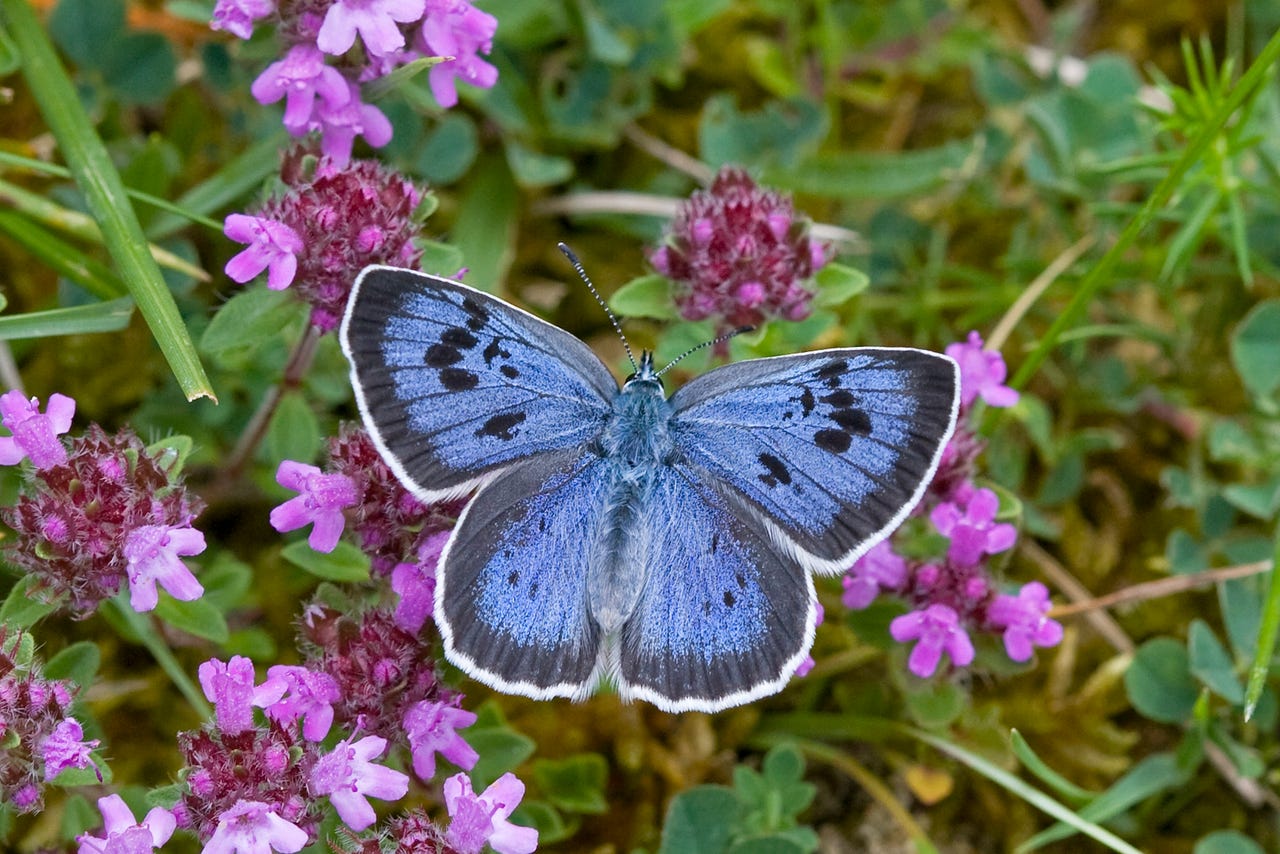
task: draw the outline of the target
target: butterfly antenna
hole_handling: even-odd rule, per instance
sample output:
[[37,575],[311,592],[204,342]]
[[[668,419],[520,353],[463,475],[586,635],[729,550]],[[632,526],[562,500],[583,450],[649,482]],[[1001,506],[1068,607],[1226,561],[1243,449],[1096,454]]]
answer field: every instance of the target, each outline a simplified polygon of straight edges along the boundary
[[561,242],[556,245],[569,261],[598,303],[603,309],[622,342],[629,359],[634,370],[639,370],[633,353],[617,318],[603,299],[590,279],[576,255],[565,243]]
[[726,341],[738,335],[754,331],[757,327],[748,325],[736,328],[720,335],[710,340],[697,345],[689,349],[672,360],[664,367],[655,373],[655,377],[659,377],[683,359],[700,350]]

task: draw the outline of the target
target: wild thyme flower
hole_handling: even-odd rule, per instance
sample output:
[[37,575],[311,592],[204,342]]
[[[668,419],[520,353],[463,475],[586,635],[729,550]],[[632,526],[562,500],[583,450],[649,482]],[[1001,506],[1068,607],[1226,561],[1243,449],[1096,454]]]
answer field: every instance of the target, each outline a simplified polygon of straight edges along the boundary
[[480,755],[455,730],[472,726],[478,717],[475,713],[457,707],[455,702],[421,701],[410,707],[404,716],[403,727],[410,747],[415,774],[424,782],[432,781],[436,768],[435,753],[439,753],[455,765],[466,770],[473,768]]
[[884,540],[865,553],[842,578],[844,590],[841,601],[848,609],[859,610],[867,608],[882,590],[898,590],[904,586],[909,575],[906,560],[896,553],[888,540]]
[[948,552],[948,560],[962,566],[975,566],[985,555],[999,553],[1012,547],[1017,537],[1017,530],[1012,524],[995,522],[1000,500],[991,489],[975,489],[971,487],[959,491],[956,501],[939,504],[930,512],[930,520],[941,534],[950,538],[951,542]]
[[290,460],[283,460],[279,465],[276,477],[281,486],[298,491],[299,495],[274,508],[270,514],[270,523],[278,531],[285,533],[312,523],[313,527],[308,542],[313,550],[324,553],[333,552],[345,526],[344,510],[356,504],[359,498],[355,485],[349,477],[341,474],[324,474],[318,467]]
[[40,413],[38,398],[27,398],[17,389],[0,394],[0,423],[11,431],[12,436],[0,437],[0,465],[13,465],[28,457],[37,469],[46,469],[66,462],[68,452],[59,437],[70,429],[76,402],[67,396],[55,393],[50,396],[45,413]]
[[507,772],[478,795],[472,789],[470,778],[463,772],[445,781],[443,789],[447,811],[452,818],[445,840],[461,854],[479,854],[487,843],[497,854],[529,854],[537,849],[537,829],[510,824],[508,817],[523,798],[525,786],[514,774]]
[[317,37],[317,46],[327,54],[340,55],[346,53],[354,44],[358,33],[367,52],[375,57],[393,52],[404,46],[406,40],[396,24],[417,22],[421,19],[425,8],[425,0],[334,0],[327,11]]
[[409,779],[406,774],[371,762],[386,752],[387,740],[377,736],[367,736],[353,743],[349,740],[340,741],[330,753],[320,758],[313,767],[310,776],[310,791],[316,795],[327,795],[340,817],[352,830],[359,831],[371,826],[377,818],[367,798],[371,796],[383,800],[398,800],[407,794]]
[[137,822],[130,808],[117,793],[98,799],[97,803],[104,822],[104,837],[95,837],[86,832],[77,837],[78,854],[144,854],[164,845],[170,838],[176,826],[176,820],[169,810],[158,806],[151,809],[141,823]]
[[340,697],[339,688],[335,680],[326,673],[312,671],[301,666],[274,665],[268,669],[268,679],[259,689],[259,694],[255,696],[255,704],[262,705],[267,717],[282,724],[287,724],[300,719],[304,721],[302,731],[305,738],[311,741],[322,741],[331,728],[334,717],[333,705]]
[[[295,148],[284,155],[281,172],[282,190],[244,218],[227,217],[227,236],[246,242],[251,238],[257,242],[237,258],[253,250],[252,265],[246,260],[232,277],[242,282],[241,274],[270,267],[270,257],[286,267],[272,272],[280,282],[286,278],[288,254],[296,265],[290,290],[312,306],[311,323],[322,331],[332,331],[340,321],[354,277],[367,265],[376,263],[413,268],[422,256],[412,241],[421,227],[415,213],[424,195],[413,183],[375,161],[358,160],[348,163]],[[352,108],[351,101],[336,110]]]
[[433,65],[428,72],[429,84],[433,95],[442,107],[453,107],[458,101],[456,83],[459,79],[478,88],[490,88],[497,82],[497,68],[478,57],[480,53],[489,54],[498,23],[496,18],[476,8],[464,0],[427,0],[427,14],[414,45],[422,55],[455,57],[452,61]]
[[326,64],[325,55],[315,45],[303,43],[293,46],[282,59],[268,66],[251,85],[251,93],[260,103],[269,104],[285,99],[284,127],[296,136],[307,132],[317,97],[331,107],[343,106],[350,98],[350,89],[347,81],[337,69]]
[[127,428],[111,437],[94,424],[82,436],[72,439],[66,462],[32,474],[14,505],[0,510],[0,516],[17,534],[6,555],[12,564],[35,580],[35,592],[45,601],[58,602],[80,619],[92,613],[103,600],[115,595],[133,570],[138,586],[133,593],[139,608],[154,603],[146,588],[157,581],[184,596],[195,594],[199,586],[175,557],[197,551],[199,534],[190,527],[203,505],[198,498],[188,495],[180,479]]
[[416,561],[397,564],[391,574],[391,586],[393,591],[400,596],[395,612],[396,625],[412,633],[419,632],[433,612],[437,564],[451,532],[439,531],[424,537],[419,547]]
[[269,851],[291,854],[301,850],[310,839],[310,834],[283,817],[267,803],[255,801],[241,800],[220,815],[215,829],[202,850],[202,854],[265,854]]
[[292,284],[297,268],[297,255],[304,247],[302,240],[294,229],[285,224],[260,217],[232,214],[224,220],[224,233],[231,240],[250,245],[227,262],[223,271],[233,280],[243,284],[257,277],[264,270],[268,270],[268,289],[281,290]]
[[125,537],[124,550],[127,563],[126,571],[131,590],[130,603],[134,610],[141,612],[153,610],[158,602],[157,583],[176,599],[182,601],[193,601],[203,595],[204,589],[179,557],[200,554],[206,549],[203,533],[188,526],[144,525],[129,532]]
[[217,0],[213,13],[211,29],[226,31],[244,40],[251,38],[254,23],[271,15],[275,10],[275,0]]
[[966,341],[948,345],[945,352],[959,363],[961,374],[961,407],[967,410],[980,397],[991,407],[1010,407],[1019,400],[1019,393],[1003,384],[1008,372],[1001,353],[995,351],[985,350],[982,338],[976,331],[971,331]]
[[788,197],[759,187],[741,168],[724,167],[708,189],[696,191],[680,207],[661,245],[648,255],[652,266],[675,283],[675,301],[680,314],[687,320],[714,318],[721,329],[758,324],[773,316],[797,321],[809,316],[814,292],[813,275],[829,261],[829,246],[809,236],[809,220],[796,214]]
[[0,625],[0,738],[5,743],[0,752],[0,803],[10,804],[19,812],[34,812],[42,808],[43,785],[67,767],[87,767],[93,763],[88,753],[97,745],[97,741],[84,742],[81,725],[70,715],[75,688],[70,681],[45,679],[40,661],[19,659],[23,634]]
[[1022,587],[1016,596],[1004,594],[997,595],[988,607],[986,614],[988,622],[996,629],[1001,629],[1005,649],[1011,660],[1021,662],[1029,660],[1033,654],[1033,647],[1051,647],[1061,642],[1063,635],[1062,625],[1045,615],[1051,606],[1046,588],[1041,582],[1030,582]]
[[944,651],[955,666],[964,667],[972,662],[974,655],[974,647],[954,610],[945,605],[934,604],[895,618],[890,625],[890,635],[899,642],[917,641],[908,659],[908,668],[916,675],[923,679],[935,673]]

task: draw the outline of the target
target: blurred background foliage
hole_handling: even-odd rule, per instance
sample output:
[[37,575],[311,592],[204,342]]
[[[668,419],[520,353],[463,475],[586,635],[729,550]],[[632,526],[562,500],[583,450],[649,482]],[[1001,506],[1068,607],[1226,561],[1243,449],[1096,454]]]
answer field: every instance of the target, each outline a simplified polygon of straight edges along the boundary
[[[982,653],[969,672],[924,682],[909,676],[884,627],[897,611],[878,605],[853,615],[838,605],[838,584],[820,587],[828,616],[815,645],[816,669],[777,697],[718,715],[669,715],[602,695],[578,706],[492,696],[474,684],[477,789],[513,766],[531,786],[523,817],[553,850],[782,851],[1007,850],[1030,839],[1059,852],[1091,847],[1033,804],[1032,786],[1146,851],[1253,852],[1280,846],[1274,681],[1244,721],[1245,685],[1261,627],[1277,615],[1263,605],[1280,501],[1280,92],[1271,69],[1219,132],[1211,120],[1280,23],[1280,2],[1043,2],[1039,0],[489,0],[480,5],[498,18],[495,88],[464,92],[462,107],[442,112],[418,80],[388,90],[377,104],[393,119],[396,137],[377,156],[432,188],[425,268],[504,294],[579,335],[615,364],[623,359],[618,339],[554,246],[568,241],[606,295],[649,271],[644,257],[679,200],[729,162],[784,192],[835,240],[842,261],[870,277],[865,292],[821,307],[808,321],[733,342],[736,357],[847,342],[941,347],[975,328],[1003,351],[1015,375],[1112,244],[1198,134],[1213,138],[1151,223],[1099,281],[1009,411],[987,413],[985,478],[1020,502],[1021,541],[1002,572],[1011,580],[1043,579],[1064,604],[1065,642],[1025,668]],[[188,403],[82,214],[85,205],[66,175],[32,168],[60,158],[6,39],[0,201],[1,331],[29,389],[75,396],[79,419],[134,424],[148,441],[175,433],[193,437],[188,482],[210,505],[200,524],[219,544],[201,559],[226,625],[170,633],[183,661],[233,652],[268,660],[290,647],[296,604],[326,571],[289,552],[267,523],[268,509],[288,495],[272,479],[279,459],[313,460],[340,420],[354,416],[344,361],[330,335],[309,372],[285,397],[243,478],[221,468],[262,398],[277,384],[306,317],[297,302],[232,284],[220,271],[235,250],[217,225],[274,177],[284,139],[276,109],[254,102],[248,85],[276,52],[267,32],[243,43],[207,29],[212,1],[43,0],[35,4],[126,187],[177,205],[134,204],[148,238],[173,256],[163,272],[218,399]],[[198,725],[144,653],[96,623],[51,622],[37,634],[48,658],[85,636],[102,648],[101,671],[86,697],[110,751],[116,781],[163,783],[176,772],[173,729]],[[667,355],[706,335],[656,315],[627,323],[633,342]],[[74,795],[14,837],[28,848],[85,816],[86,800]],[[55,309],[80,310],[31,323],[25,315]],[[1103,594],[1119,594],[1112,610],[1088,607]],[[17,479],[1,475],[6,500]]]

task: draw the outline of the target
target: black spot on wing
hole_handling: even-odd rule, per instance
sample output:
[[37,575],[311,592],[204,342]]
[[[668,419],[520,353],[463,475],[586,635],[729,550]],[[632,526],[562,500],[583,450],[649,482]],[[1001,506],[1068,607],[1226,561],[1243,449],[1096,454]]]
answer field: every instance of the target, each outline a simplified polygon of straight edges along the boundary
[[456,347],[441,343],[435,343],[430,346],[425,355],[425,364],[432,368],[444,368],[457,363],[463,360],[463,355]]
[[476,387],[480,381],[478,375],[471,371],[463,369],[450,367],[440,371],[440,382],[447,391],[465,391]]
[[868,415],[864,410],[847,408],[836,410],[829,415],[830,419],[837,424],[847,433],[865,436],[871,432],[872,426]]
[[511,365],[502,365],[500,368],[501,373],[509,379],[515,379],[520,376],[518,369]]
[[512,570],[509,574],[507,578],[507,582],[509,586],[515,586],[519,579],[519,570]]
[[466,322],[467,328],[473,332],[478,332],[482,330],[489,321],[489,315],[487,311],[480,303],[470,296],[465,296],[462,302],[462,308],[469,316]]
[[758,460],[765,468],[765,472],[758,476],[761,481],[771,488],[776,486],[780,483],[784,485],[791,485],[792,479],[789,471],[781,460],[768,453],[759,453]]
[[494,359],[500,357],[505,359],[510,358],[511,354],[502,347],[499,338],[495,337],[485,349],[482,354],[485,361],[486,365],[491,366]]
[[815,372],[815,376],[818,380],[822,380],[829,388],[839,388],[841,384],[841,379],[848,369],[848,362],[844,359],[834,359],[824,365]]
[[814,437],[814,443],[820,448],[829,452],[839,454],[848,450],[851,445],[852,439],[851,434],[843,430],[824,429],[817,431]]
[[441,336],[441,343],[453,347],[464,350],[470,349],[478,343],[478,339],[469,331],[462,327],[449,327]]
[[526,419],[526,414],[522,412],[511,412],[490,417],[474,434],[478,437],[487,436],[507,441],[516,437],[515,427]]
[[804,387],[801,394],[799,401],[802,407],[802,416],[807,417],[813,410],[815,406],[815,399],[812,391],[809,387]]
[[843,389],[838,389],[820,398],[821,402],[836,408],[846,408],[851,406],[856,402],[856,398],[850,391]]

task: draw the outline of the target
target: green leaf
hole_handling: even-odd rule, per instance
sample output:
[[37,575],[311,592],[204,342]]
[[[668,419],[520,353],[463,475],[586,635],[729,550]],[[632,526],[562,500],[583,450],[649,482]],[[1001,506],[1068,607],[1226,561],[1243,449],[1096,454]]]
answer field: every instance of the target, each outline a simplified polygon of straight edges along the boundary
[[36,584],[36,578],[32,575],[25,575],[17,581],[0,609],[0,623],[21,628],[29,628],[44,617],[57,610],[57,604],[47,604],[36,599],[33,590]]
[[1227,650],[1204,620],[1194,619],[1190,625],[1187,644],[1189,656],[1190,673],[1211,690],[1234,705],[1242,702],[1244,698],[1243,687],[1236,675],[1233,661]]
[[[812,102],[801,98],[770,101],[757,111],[745,112],[738,110],[734,94],[722,93],[711,97],[704,105],[699,128],[699,149],[703,160],[714,167],[730,164],[759,167],[791,168],[816,148],[828,131],[824,112]],[[777,183],[770,178],[765,183]]]
[[271,290],[264,287],[250,287],[234,296],[220,307],[201,336],[200,349],[211,356],[224,357],[232,351],[257,349],[264,341],[277,335],[298,316],[300,306],[288,292]]
[[450,184],[463,176],[473,164],[479,152],[478,132],[473,121],[464,114],[450,112],[440,119],[437,125],[428,133],[414,162],[414,170],[436,186]]
[[167,97],[175,86],[176,57],[168,39],[157,33],[131,33],[114,41],[102,67],[103,74],[114,95],[124,102],[135,104],[157,104]]
[[[818,838],[810,828],[798,828],[788,832],[773,833],[737,840],[728,848],[728,854],[807,854],[816,850],[818,846]],[[810,845],[792,835],[797,831],[806,832],[812,837]]]
[[424,251],[420,266],[423,271],[451,279],[455,278],[458,272],[463,266],[464,261],[461,251],[456,247],[446,243],[427,240],[420,240],[416,243]]
[[1165,723],[1181,723],[1189,718],[1200,691],[1191,676],[1189,658],[1186,648],[1173,638],[1158,637],[1143,643],[1136,652],[1124,680],[1130,702],[1140,713],[1153,720]]
[[659,854],[720,854],[727,850],[729,839],[738,817],[740,807],[733,792],[722,786],[704,785],[685,790],[672,799],[664,821]]
[[475,177],[468,181],[458,204],[458,211],[453,230],[453,242],[462,252],[469,271],[465,279],[481,289],[492,293],[499,289],[514,257],[519,195],[518,190],[504,161],[491,155],[481,160],[475,171]]
[[1263,848],[1247,836],[1237,830],[1216,830],[1199,839],[1193,849],[1193,854],[1263,854]]
[[968,695],[958,686],[948,681],[927,681],[913,684],[906,697],[908,710],[914,720],[922,726],[932,729],[945,726],[954,721],[963,713],[967,704]]
[[670,280],[660,275],[654,274],[635,278],[619,287],[608,301],[611,309],[617,314],[624,317],[647,317],[668,320],[673,320],[678,317],[672,297],[672,284]]
[[[1223,488],[1222,495],[1227,501],[1240,510],[1264,521],[1272,519],[1280,507],[1280,475],[1263,483],[1254,485],[1232,484]],[[1280,350],[1280,340],[1276,346]]]
[[222,612],[216,605],[201,598],[193,601],[179,601],[166,594],[161,596],[155,611],[160,618],[174,627],[193,635],[220,644],[225,642],[229,636],[229,628]]
[[315,458],[324,442],[319,422],[306,397],[301,392],[294,390],[283,395],[269,425],[265,443],[266,452],[270,460],[290,460],[309,462]]
[[604,814],[609,807],[604,793],[608,775],[608,765],[603,757],[595,753],[584,753],[558,760],[540,759],[533,762],[533,775],[541,790],[553,805],[565,811],[590,814]]
[[770,185],[795,192],[830,198],[870,199],[887,199],[924,194],[958,178],[962,167],[975,152],[975,140],[948,143],[940,147],[891,153],[873,152],[826,152],[810,157],[792,169],[771,168],[765,171],[764,180]]
[[0,317],[0,340],[12,340],[119,331],[126,328],[132,317],[135,302],[128,296],[107,302]]
[[1280,386],[1280,332],[1280,299],[1270,299],[1257,304],[1245,317],[1233,334],[1230,347],[1232,361],[1246,388],[1256,398],[1267,397]]
[[819,307],[832,307],[841,305],[866,289],[869,285],[869,277],[860,270],[833,262],[825,265],[815,276],[818,292],[813,303]]
[[123,37],[125,21],[125,0],[60,0],[49,17],[48,26],[50,34],[59,47],[78,64],[99,69],[106,63],[111,53],[112,43]]
[[511,728],[502,714],[500,707],[494,701],[486,701],[476,711],[478,720],[463,732],[463,737],[470,746],[479,753],[479,758],[469,774],[477,791],[485,788],[504,773],[513,769],[531,756],[537,746],[533,740]]
[[567,157],[541,153],[521,144],[516,140],[508,139],[504,148],[508,163],[516,181],[523,188],[532,189],[550,186],[568,181],[574,174],[574,162]]
[[[92,215],[100,227],[106,247],[188,400],[204,397],[216,399],[173,298],[153,257],[123,184],[104,145],[98,135],[28,0],[0,0],[0,5],[14,41],[22,46],[23,76]],[[96,30],[89,37],[105,43],[111,41]]]
[[66,679],[82,689],[90,685],[100,665],[101,654],[95,643],[88,641],[81,641],[64,649],[47,662],[44,668],[44,675],[51,679]]
[[194,447],[194,443],[190,436],[175,434],[146,446],[146,451],[156,462],[157,466],[167,473],[171,479],[177,477],[181,472],[187,459]]
[[299,540],[284,547],[281,553],[284,559],[309,573],[325,580],[337,582],[359,582],[368,580],[370,571],[370,558],[356,546],[345,541],[339,541],[332,552],[322,553],[314,551],[305,540]]

